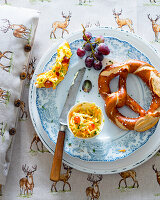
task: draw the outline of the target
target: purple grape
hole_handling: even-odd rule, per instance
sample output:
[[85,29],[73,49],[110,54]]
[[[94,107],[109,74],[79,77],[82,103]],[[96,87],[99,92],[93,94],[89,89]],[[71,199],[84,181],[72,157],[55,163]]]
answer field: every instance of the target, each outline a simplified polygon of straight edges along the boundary
[[103,54],[98,52],[99,51],[95,51],[94,55],[95,55],[96,58],[100,61],[102,61],[104,58]]
[[91,68],[93,66],[94,62],[94,58],[89,56],[87,56],[85,60],[85,63],[86,67]]
[[85,50],[81,47],[77,49],[77,54],[81,59],[85,54],[86,53]]
[[[86,39],[91,40],[92,36],[93,35],[89,32],[86,32],[84,37],[84,34],[83,36],[83,40],[87,41],[88,40]],[[85,37],[86,35],[87,39]]]
[[98,52],[102,53],[103,55],[107,55],[111,52],[110,51],[108,47],[105,43],[100,43],[97,48]]
[[101,70],[102,68],[102,62],[100,61],[95,60],[93,66],[95,70]]
[[104,43],[104,38],[101,34],[99,37],[98,35],[95,39],[95,42],[100,43]]
[[96,47],[96,43],[92,43],[93,48],[95,49]]
[[91,51],[91,45],[88,43],[86,43],[84,47],[85,50],[87,51]]

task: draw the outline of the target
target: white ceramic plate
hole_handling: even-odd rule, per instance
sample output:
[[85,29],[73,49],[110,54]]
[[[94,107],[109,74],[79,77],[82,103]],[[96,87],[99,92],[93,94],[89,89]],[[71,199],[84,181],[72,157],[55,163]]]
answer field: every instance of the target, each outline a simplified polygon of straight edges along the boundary
[[[101,134],[91,140],[83,140],[76,138],[67,130],[64,149],[64,162],[79,170],[88,172],[105,174],[121,172],[135,167],[149,159],[156,152],[160,145],[159,128],[159,124],[157,124],[151,129],[142,133],[140,133],[133,131],[125,131],[120,129],[108,120],[104,110],[104,102],[98,93],[98,76],[100,72],[93,69],[86,71],[84,78],[79,89],[79,94],[78,92],[76,103],[83,101],[95,102],[99,106],[101,107],[105,118],[105,124]],[[29,99],[30,112],[33,124],[37,133],[49,151],[54,152],[55,145],[59,128],[59,124],[58,119],[64,104],[67,93],[74,76],[78,69],[84,67],[84,59],[79,59],[76,53],[77,48],[83,44],[82,33],[79,32],[66,39],[70,44],[73,55],[72,56],[68,72],[64,80],[59,85],[56,90],[43,88],[39,89],[35,88],[34,83],[38,74],[50,69],[50,67],[55,61],[58,44],[53,46],[40,61],[36,69],[31,83]],[[106,58],[110,60],[121,62],[131,58],[145,61],[151,64],[158,69],[160,60],[157,54],[148,43],[147,43],[140,38],[130,33],[111,28],[101,28],[97,29],[91,29],[90,31],[94,37],[101,35],[105,36],[105,41],[112,52]],[[128,94],[134,98],[144,109],[148,110],[151,100],[151,96],[148,87],[137,77],[133,75],[129,75],[127,81],[127,88]],[[82,84],[85,79],[91,80],[93,87],[89,94],[82,91]],[[137,116],[128,109],[122,107],[121,111],[124,115],[131,116]],[[116,90],[117,88],[118,78],[111,81],[111,89]],[[103,59],[103,66],[105,67],[107,60]],[[120,152],[121,149],[125,149],[125,152]]]

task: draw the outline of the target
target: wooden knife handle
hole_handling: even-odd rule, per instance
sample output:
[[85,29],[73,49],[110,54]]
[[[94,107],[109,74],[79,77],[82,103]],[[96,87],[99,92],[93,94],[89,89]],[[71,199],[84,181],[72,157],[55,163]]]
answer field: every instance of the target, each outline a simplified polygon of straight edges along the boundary
[[65,136],[65,131],[59,131],[57,141],[54,155],[53,160],[52,167],[50,175],[50,180],[54,181],[58,181],[60,177],[61,165],[62,163],[63,151]]

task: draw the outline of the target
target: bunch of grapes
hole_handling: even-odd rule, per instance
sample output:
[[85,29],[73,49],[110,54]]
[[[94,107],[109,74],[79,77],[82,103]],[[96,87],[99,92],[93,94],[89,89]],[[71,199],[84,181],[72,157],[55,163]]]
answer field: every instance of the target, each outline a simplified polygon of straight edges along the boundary
[[94,67],[95,70],[101,70],[102,68],[102,60],[104,59],[104,55],[108,55],[110,52],[109,48],[108,47],[104,42],[104,37],[102,36],[97,36],[94,41],[95,42],[91,42],[92,36],[92,35],[90,32],[86,32],[86,31],[83,25],[82,24],[83,28],[83,39],[85,42],[83,46],[77,49],[77,54],[81,59],[86,53],[86,51],[91,53],[90,54],[90,55],[85,58],[85,66],[89,68]]

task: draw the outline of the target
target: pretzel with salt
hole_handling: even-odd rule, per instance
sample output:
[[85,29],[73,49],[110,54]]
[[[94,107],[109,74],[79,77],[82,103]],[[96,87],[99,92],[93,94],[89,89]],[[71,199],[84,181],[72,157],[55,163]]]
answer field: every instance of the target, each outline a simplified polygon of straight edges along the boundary
[[[147,63],[142,61],[136,60],[131,59],[121,64],[114,64],[110,66],[106,66],[106,68],[100,73],[98,81],[99,91],[101,95],[105,102],[105,111],[110,120],[120,128],[126,130],[134,130],[140,132],[145,131],[153,127],[158,121],[160,117],[160,74],[154,67]],[[132,73],[136,75],[142,79],[147,85],[151,91],[152,95],[152,101],[149,110],[145,111],[138,103],[127,94],[126,85],[126,81],[128,73]],[[135,118],[131,118],[123,116],[117,109],[125,105],[127,106],[135,112],[139,114],[139,117]],[[110,87],[109,85],[111,80],[117,76],[119,76],[119,91],[111,93]]]

